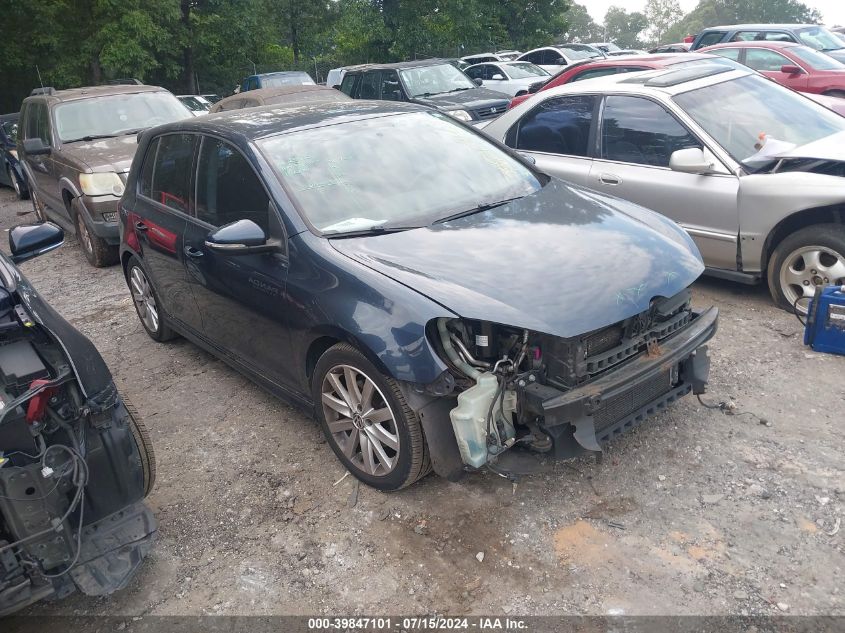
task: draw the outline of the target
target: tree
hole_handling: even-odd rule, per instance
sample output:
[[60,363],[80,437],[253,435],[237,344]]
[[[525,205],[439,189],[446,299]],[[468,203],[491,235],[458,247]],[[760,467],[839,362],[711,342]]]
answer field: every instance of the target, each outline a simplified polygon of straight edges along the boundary
[[568,22],[568,28],[563,34],[560,39],[564,41],[584,42],[588,42],[600,40],[604,39],[603,28],[594,21],[585,6],[577,3],[572,3],[566,13],[566,18]]
[[680,6],[679,0],[647,0],[644,13],[649,25],[648,31],[650,44],[657,45],[661,44],[666,33],[670,29],[683,19],[684,14]]
[[641,48],[643,44],[640,39],[641,34],[648,26],[648,20],[643,13],[634,11],[629,13],[623,8],[616,6],[611,6],[606,13],[604,24],[606,40],[613,42],[622,48]]

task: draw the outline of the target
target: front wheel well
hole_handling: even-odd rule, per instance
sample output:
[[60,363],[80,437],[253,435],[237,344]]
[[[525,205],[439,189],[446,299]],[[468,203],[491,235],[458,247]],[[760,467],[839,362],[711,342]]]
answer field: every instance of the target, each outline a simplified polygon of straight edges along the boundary
[[339,343],[346,343],[350,345],[363,355],[384,375],[396,379],[387,369],[383,361],[370,349],[358,339],[345,331],[335,330],[314,339],[309,346],[306,355],[305,369],[306,379],[310,385],[317,362],[328,349]]
[[765,271],[768,265],[770,257],[781,241],[791,234],[806,227],[819,224],[845,224],[845,203],[803,210],[794,213],[781,220],[769,233],[764,244],[763,253],[763,260],[761,264],[761,270]]

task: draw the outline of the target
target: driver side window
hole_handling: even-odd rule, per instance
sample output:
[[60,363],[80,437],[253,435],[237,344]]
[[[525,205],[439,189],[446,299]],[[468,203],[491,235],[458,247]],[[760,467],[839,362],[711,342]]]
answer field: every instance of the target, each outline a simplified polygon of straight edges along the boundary
[[240,151],[224,141],[209,137],[204,137],[200,152],[197,172],[196,195],[196,212],[197,218],[217,228],[242,219],[252,220],[269,235],[269,198],[260,180],[250,164]]
[[609,96],[606,100],[602,118],[601,145],[601,157],[607,160],[651,166],[668,167],[671,154],[678,150],[695,147],[701,148],[702,144],[673,116],[660,105],[650,100],[638,97],[616,96]]

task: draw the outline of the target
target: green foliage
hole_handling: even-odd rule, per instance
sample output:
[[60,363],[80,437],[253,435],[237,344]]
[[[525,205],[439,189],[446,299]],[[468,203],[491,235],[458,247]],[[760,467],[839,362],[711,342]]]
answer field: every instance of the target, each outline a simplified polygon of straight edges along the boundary
[[679,0],[647,0],[644,13],[649,26],[647,44],[656,46],[661,43],[667,31],[677,24],[683,19],[684,15],[680,5]]
[[604,26],[607,41],[613,42],[621,48],[628,49],[632,48],[636,49],[644,47],[641,36],[649,24],[644,13],[635,11],[629,12],[619,6],[611,6],[606,13]]
[[566,14],[566,18],[568,22],[568,27],[561,37],[560,41],[579,42],[587,43],[604,40],[604,28],[593,20],[585,6],[577,3],[572,3]]

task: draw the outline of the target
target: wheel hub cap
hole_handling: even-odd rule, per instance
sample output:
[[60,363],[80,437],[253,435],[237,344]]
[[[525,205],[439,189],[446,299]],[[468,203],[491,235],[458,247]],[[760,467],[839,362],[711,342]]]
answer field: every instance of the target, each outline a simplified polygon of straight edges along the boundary
[[[782,291],[786,299],[792,304],[804,297],[808,298],[813,296],[817,287],[835,284],[839,285],[845,283],[845,257],[829,248],[821,246],[806,246],[795,250],[786,258],[780,272],[780,282]],[[803,313],[807,311],[807,301],[797,304],[797,309]]]
[[130,282],[131,290],[138,314],[142,321],[149,330],[153,332],[157,332],[159,327],[159,317],[155,300],[151,287],[143,272],[135,266],[130,273]]

